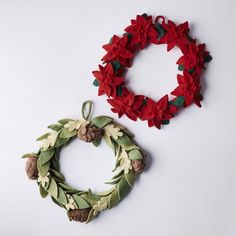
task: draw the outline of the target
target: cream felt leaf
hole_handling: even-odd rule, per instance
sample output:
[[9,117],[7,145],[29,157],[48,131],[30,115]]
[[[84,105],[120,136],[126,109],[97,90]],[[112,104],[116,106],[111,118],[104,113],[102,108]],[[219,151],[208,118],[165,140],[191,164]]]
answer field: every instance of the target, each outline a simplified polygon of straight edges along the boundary
[[127,174],[130,172],[128,171],[132,169],[131,161],[129,160],[127,152],[126,152],[123,148],[119,157],[120,162],[120,166],[117,168],[120,172],[120,170],[124,170],[124,173]]
[[108,206],[109,201],[110,197],[111,196],[105,196],[107,197],[102,197],[101,200],[98,201],[96,205],[93,206],[94,211],[94,215],[95,215],[99,212],[105,210]]
[[86,124],[90,123],[89,122],[83,119],[79,120],[76,120],[70,121],[63,126],[66,128],[68,128],[70,132],[74,130],[78,130],[79,129],[81,125]]
[[75,202],[73,198],[69,195],[67,193],[68,202],[65,206],[67,210],[71,209],[75,209],[76,207],[75,206]]
[[45,187],[46,183],[50,182],[49,181],[49,177],[47,177],[51,174],[47,173],[43,178],[39,173],[38,182],[41,183],[42,186]]
[[57,139],[58,133],[56,132],[52,132],[47,136],[48,137],[39,141],[41,141],[40,148],[44,149],[42,150],[45,151],[50,147],[53,147],[55,144]]
[[105,132],[108,137],[111,137],[116,140],[120,137],[123,136],[123,132],[119,131],[122,130],[118,127],[114,127],[116,126],[114,124],[110,124],[110,125],[105,126]]

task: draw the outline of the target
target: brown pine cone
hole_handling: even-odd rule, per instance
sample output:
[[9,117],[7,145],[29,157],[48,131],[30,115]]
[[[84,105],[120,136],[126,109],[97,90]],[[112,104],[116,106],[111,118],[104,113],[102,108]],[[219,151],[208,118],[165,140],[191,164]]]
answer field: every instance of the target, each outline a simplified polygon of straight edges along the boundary
[[86,142],[91,142],[96,140],[100,138],[104,135],[104,129],[100,128],[97,128],[96,126],[89,124],[85,124],[87,125],[83,125],[79,128],[78,133],[78,138]]
[[37,162],[37,158],[35,157],[29,157],[26,163],[26,167],[25,169],[29,179],[33,180],[37,179],[38,175]]
[[144,164],[143,160],[133,160],[132,159],[131,164],[133,168],[136,173],[141,174],[143,171],[145,167],[145,162]]
[[67,213],[68,217],[70,221],[72,220],[80,222],[84,222],[87,221],[91,208],[88,208],[84,209],[70,209]]

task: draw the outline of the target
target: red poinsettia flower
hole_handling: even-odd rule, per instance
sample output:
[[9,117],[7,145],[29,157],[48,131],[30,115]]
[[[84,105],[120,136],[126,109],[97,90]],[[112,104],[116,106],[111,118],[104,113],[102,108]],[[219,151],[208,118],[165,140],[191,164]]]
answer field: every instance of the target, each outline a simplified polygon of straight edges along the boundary
[[146,98],[146,102],[147,102],[146,106],[143,106],[142,111],[141,119],[144,120],[148,120],[148,126],[150,127],[154,126],[160,129],[162,121],[164,121],[168,120],[174,116],[168,111],[168,95],[163,96],[158,102],[156,102],[149,98]]
[[99,96],[105,93],[108,97],[112,96],[116,96],[116,87],[120,85],[124,82],[124,79],[121,77],[116,76],[112,65],[113,64],[109,63],[104,67],[103,68],[100,64],[99,67],[99,71],[94,71],[92,72],[96,79],[98,80],[99,84],[99,89],[98,94]]
[[131,20],[131,25],[126,28],[125,27],[125,31],[131,34],[132,34],[131,43],[131,45],[136,45],[140,44],[140,46],[141,50],[144,49],[148,41],[149,42],[157,44],[158,42],[158,37],[157,32],[154,27],[154,25],[152,22],[152,16],[149,16],[137,15],[136,20]]
[[107,53],[102,59],[102,61],[107,62],[114,60],[118,60],[121,64],[125,66],[129,65],[129,60],[133,57],[133,53],[129,51],[126,47],[128,40],[127,36],[119,37],[115,35],[114,35],[111,40],[111,43],[102,46],[107,51]]
[[178,59],[177,64],[182,65],[185,67],[183,68],[189,70],[193,68],[198,72],[196,73],[201,73],[201,70],[205,68],[204,65],[204,58],[206,58],[209,54],[209,52],[205,50],[205,44],[201,44],[197,45],[194,43],[190,43],[183,51],[184,55],[182,56]]
[[166,24],[163,20],[162,25],[162,26],[166,32],[163,38],[165,44],[166,42],[167,44],[167,51],[169,51],[174,47],[177,45],[178,46],[181,48],[181,45],[185,45],[189,43],[187,36],[186,36],[189,30],[188,26],[188,22],[185,22],[181,24],[176,26],[171,20],[168,20],[168,22]]
[[139,109],[142,105],[143,104],[144,96],[138,95],[134,95],[133,93],[129,92],[127,88],[123,88],[122,95],[123,96],[118,96],[115,98],[111,99],[107,99],[107,101],[111,104],[113,108],[111,109],[114,113],[118,113],[119,118],[123,116],[124,114],[128,116],[131,119],[135,121],[136,121],[139,115]]
[[201,107],[200,100],[201,97],[200,92],[201,88],[199,78],[197,74],[198,73],[190,74],[186,71],[184,71],[183,75],[178,74],[177,77],[178,82],[179,86],[173,91],[171,93],[172,95],[177,96],[184,96],[185,104],[185,106],[187,106],[191,104],[193,101],[197,106]]

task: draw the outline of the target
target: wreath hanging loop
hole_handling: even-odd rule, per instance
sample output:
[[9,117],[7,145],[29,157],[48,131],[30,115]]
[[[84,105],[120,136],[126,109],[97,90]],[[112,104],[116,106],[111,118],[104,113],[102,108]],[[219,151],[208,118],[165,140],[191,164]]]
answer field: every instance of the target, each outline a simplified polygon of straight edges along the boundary
[[[93,219],[102,211],[106,209],[110,209],[117,205],[130,191],[134,183],[137,176],[143,172],[145,166],[144,161],[144,155],[140,147],[135,143],[133,134],[129,132],[126,128],[115,122],[112,118],[105,116],[99,116],[89,119],[92,109],[92,101],[85,101],[82,106],[82,115],[83,119],[64,119],[60,120],[55,124],[49,125],[50,132],[41,136],[36,140],[41,142],[39,152],[25,154],[22,158],[28,158],[26,165],[26,172],[30,180],[36,180],[39,187],[40,194],[44,198],[49,195],[54,203],[65,209],[70,220],[85,222],[89,222]],[[102,140],[113,150],[116,160],[115,166],[113,171],[114,175],[110,181],[106,182],[111,188],[102,192],[95,193],[90,189],[86,190],[76,189],[66,183],[66,179],[60,170],[60,151],[75,139],[93,143],[97,148]]]
[[[197,40],[192,38],[189,33],[189,26],[187,21],[178,25],[162,16],[157,16],[153,22],[152,15],[142,14],[131,20],[131,24],[124,29],[125,33],[120,36],[114,35],[108,44],[102,45],[106,52],[102,59],[103,65],[99,65],[99,69],[93,72],[95,79],[93,84],[98,87],[98,96],[105,94],[108,96],[107,102],[112,106],[111,110],[118,114],[119,118],[125,115],[132,120],[136,121],[138,119],[148,122],[149,127],[155,126],[156,128],[160,129],[162,125],[167,125],[174,116],[183,108],[187,107],[194,103],[200,108],[202,99],[200,79],[205,66],[212,58],[206,49],[205,44],[198,43]],[[180,49],[182,55],[177,62],[179,73],[177,77],[178,86],[168,95],[162,96],[156,101],[146,95],[136,94],[126,85],[125,78],[125,74],[128,68],[132,66],[132,62],[139,50],[144,50],[149,44],[154,44],[158,45],[167,44],[167,52],[176,47]]]

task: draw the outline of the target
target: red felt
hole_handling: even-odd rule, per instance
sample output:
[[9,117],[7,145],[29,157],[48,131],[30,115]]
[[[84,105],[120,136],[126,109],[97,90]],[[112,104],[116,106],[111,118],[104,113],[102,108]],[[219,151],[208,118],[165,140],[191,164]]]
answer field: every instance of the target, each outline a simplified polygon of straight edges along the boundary
[[[121,36],[114,35],[109,43],[103,46],[106,52],[102,60],[105,66],[99,65],[99,70],[92,72],[99,83],[98,95],[106,94],[109,97],[108,101],[112,107],[112,111],[120,117],[124,115],[135,121],[139,118],[140,119],[148,122],[149,127],[154,126],[160,129],[162,123],[167,123],[179,111],[181,107],[186,107],[194,103],[200,107],[200,101],[202,97],[200,93],[201,88],[200,81],[202,70],[205,69],[205,58],[209,57],[209,53],[205,48],[205,44],[197,44],[196,39],[192,39],[189,34],[189,28],[188,21],[178,25],[170,20],[166,20],[163,16],[159,16],[153,21],[152,15],[137,15],[136,18],[131,20],[131,24],[124,29],[125,33]],[[132,66],[132,60],[137,51],[145,48],[150,44],[167,44],[167,52],[175,47],[179,48],[183,55],[177,60],[177,64],[183,68],[183,74],[177,74],[178,86],[171,93],[173,97],[170,101],[167,94],[160,99],[155,101],[144,95],[137,95],[127,88],[124,78],[124,73],[128,67]],[[184,98],[183,104],[176,103],[178,97]],[[157,30],[160,25],[164,34]],[[119,62],[118,67],[113,64],[114,61]]]

